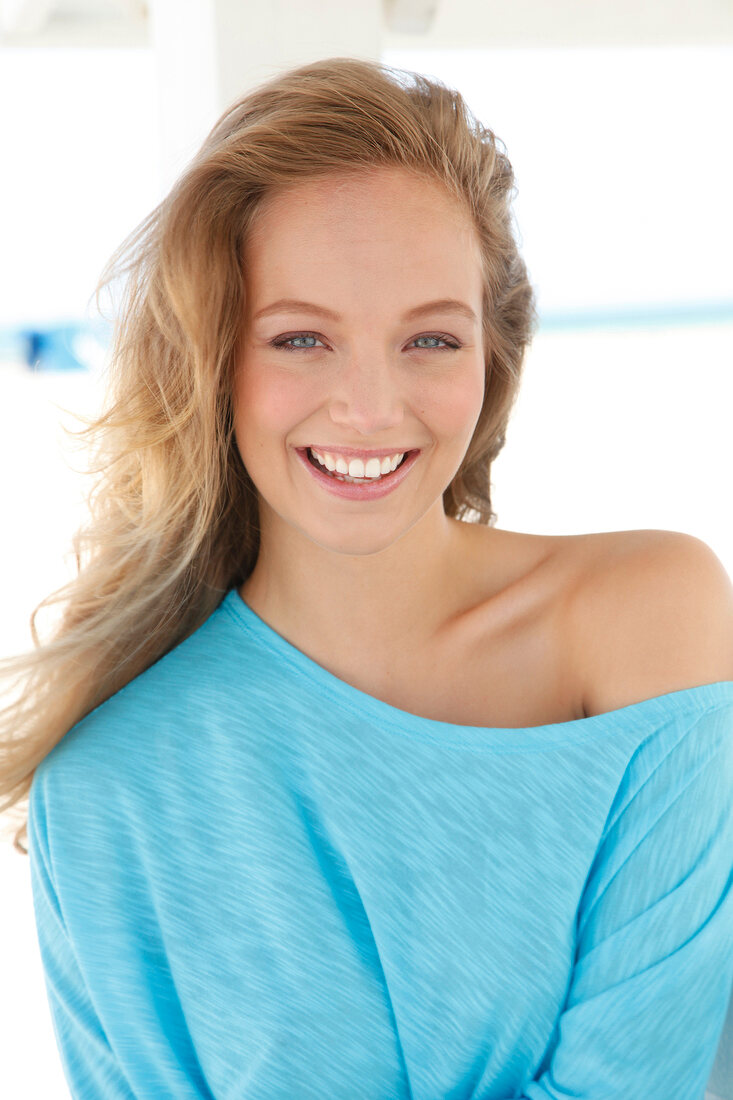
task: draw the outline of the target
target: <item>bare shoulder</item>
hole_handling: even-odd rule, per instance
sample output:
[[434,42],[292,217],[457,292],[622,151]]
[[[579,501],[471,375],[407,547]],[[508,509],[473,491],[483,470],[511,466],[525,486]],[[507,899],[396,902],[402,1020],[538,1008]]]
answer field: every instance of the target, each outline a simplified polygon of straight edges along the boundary
[[687,533],[654,529],[596,533],[579,537],[572,543],[576,582],[572,602],[572,630],[583,687],[583,704],[586,715],[601,713],[656,696],[699,685],[733,679],[733,583],[718,556],[706,542]]

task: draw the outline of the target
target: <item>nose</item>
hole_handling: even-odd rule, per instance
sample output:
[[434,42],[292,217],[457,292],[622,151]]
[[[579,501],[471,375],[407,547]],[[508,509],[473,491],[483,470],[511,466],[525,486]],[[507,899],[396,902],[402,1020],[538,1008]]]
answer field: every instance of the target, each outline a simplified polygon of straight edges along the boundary
[[339,372],[332,386],[329,403],[330,416],[333,423],[354,431],[366,437],[375,437],[401,424],[404,418],[404,401],[397,367],[391,363],[387,356],[374,353],[368,357],[356,355],[352,356]]

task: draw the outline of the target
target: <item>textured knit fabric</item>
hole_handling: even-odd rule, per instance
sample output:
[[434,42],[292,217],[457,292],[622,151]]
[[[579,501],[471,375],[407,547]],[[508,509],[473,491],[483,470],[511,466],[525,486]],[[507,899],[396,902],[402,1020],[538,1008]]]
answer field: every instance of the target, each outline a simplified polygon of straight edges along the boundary
[[30,800],[29,843],[37,931],[56,1039],[74,1100],[391,1100],[703,1100],[733,983],[733,680],[690,687],[587,718],[527,728],[478,728],[423,718],[389,705],[335,677],[267,625],[232,588],[201,628],[74,726],[35,771]]

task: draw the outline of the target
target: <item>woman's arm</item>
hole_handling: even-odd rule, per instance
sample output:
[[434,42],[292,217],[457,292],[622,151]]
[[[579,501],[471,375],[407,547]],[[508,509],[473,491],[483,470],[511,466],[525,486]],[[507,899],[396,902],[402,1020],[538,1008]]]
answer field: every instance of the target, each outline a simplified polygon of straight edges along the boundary
[[[34,775],[29,808],[28,838],[32,888],[36,925],[54,1031],[68,1085],[74,1100],[145,1100],[168,1097],[178,1100],[212,1100],[188,1033],[147,889],[134,889],[136,860],[121,822],[118,841],[112,847],[109,836],[95,836],[82,828],[84,814],[74,815],[73,806],[85,797],[61,766],[48,771],[45,760]],[[128,893],[122,898],[107,890],[105,869],[111,860],[126,862]],[[68,929],[64,913],[65,899],[74,896],[74,934]],[[56,887],[53,856],[57,861],[64,888]],[[63,856],[73,849],[84,854],[68,862]]]
[[577,916],[577,947],[571,983],[552,1048],[541,1072],[522,1094],[530,1100],[701,1100],[711,1070],[729,1002],[733,977],[733,894],[731,890],[731,855],[733,851],[733,706],[726,704],[693,722],[671,754],[654,760],[652,743],[633,762],[612,806],[595,860],[588,877]]
[[[651,736],[634,755],[611,809],[578,907],[575,963],[566,1002],[539,1074],[522,1091],[527,1100],[702,1100],[728,1009],[733,978],[733,706],[726,704],[701,714],[673,740]],[[646,549],[628,558],[625,570],[617,569],[614,586],[595,586],[595,616],[596,650],[598,685],[605,665],[610,706],[684,687],[733,679],[733,587],[718,558],[701,540],[671,532],[650,532]],[[612,683],[614,672],[627,678]]]

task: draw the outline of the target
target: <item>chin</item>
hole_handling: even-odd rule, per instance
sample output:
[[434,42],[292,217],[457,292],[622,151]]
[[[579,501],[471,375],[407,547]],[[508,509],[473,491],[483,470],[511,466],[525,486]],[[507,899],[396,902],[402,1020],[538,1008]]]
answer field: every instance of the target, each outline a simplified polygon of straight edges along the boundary
[[390,525],[372,518],[364,523],[361,529],[358,522],[353,522],[347,531],[343,522],[343,517],[340,517],[340,530],[322,531],[309,530],[305,527],[299,527],[303,534],[323,549],[332,553],[358,557],[366,557],[378,554],[388,549],[400,540],[418,521],[420,516],[409,522],[398,523],[394,521]]
[[360,537],[357,532],[341,533],[330,538],[325,535],[321,536],[303,531],[309,538],[323,549],[332,553],[358,557],[366,557],[377,554],[387,549],[396,542],[404,532],[400,530],[397,534],[375,533],[366,533]]

